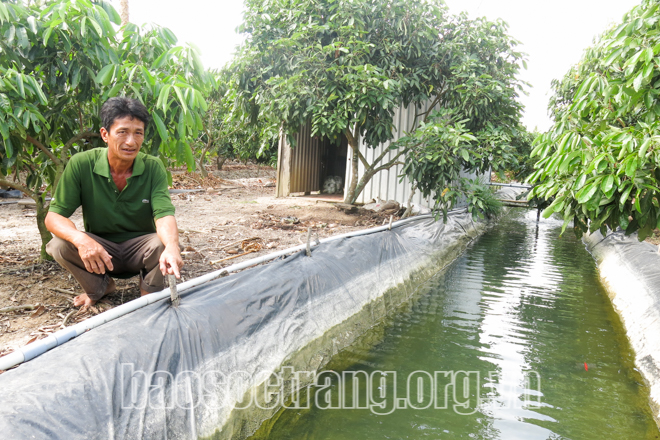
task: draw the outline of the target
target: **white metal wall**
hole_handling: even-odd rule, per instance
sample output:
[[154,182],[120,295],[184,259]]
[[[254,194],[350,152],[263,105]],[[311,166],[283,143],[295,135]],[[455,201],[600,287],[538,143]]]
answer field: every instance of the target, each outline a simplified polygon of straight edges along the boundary
[[[388,170],[381,171],[374,175],[357,199],[357,203],[366,203],[378,197],[384,200],[395,200],[406,207],[413,185],[406,177],[400,182],[400,175],[402,171],[403,165],[396,165]],[[400,139],[406,131],[410,130],[414,120],[415,112],[423,112],[429,108],[417,109],[413,106],[406,108],[400,108],[395,111],[394,120],[394,140]],[[382,153],[384,149],[389,149],[390,141],[375,148],[368,148],[361,138],[360,143],[360,150],[366,159],[368,163],[372,163],[375,158]],[[352,152],[349,145],[349,153],[347,159],[347,168],[345,182],[344,196],[346,196],[348,186],[350,182],[352,169]],[[423,206],[432,207],[434,203],[432,197],[424,199],[418,190],[413,197],[412,202]],[[395,156],[398,150],[391,150],[379,164],[387,163]],[[360,162],[358,168],[359,177],[363,177],[365,166]],[[476,175],[471,175],[460,173],[466,177],[475,177]]]

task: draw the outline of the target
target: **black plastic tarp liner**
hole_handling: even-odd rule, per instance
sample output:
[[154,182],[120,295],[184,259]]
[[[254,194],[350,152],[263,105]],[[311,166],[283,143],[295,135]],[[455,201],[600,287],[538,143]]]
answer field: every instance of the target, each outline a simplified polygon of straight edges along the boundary
[[[234,403],[240,399],[245,389],[220,390],[204,389],[204,405],[192,408],[184,402],[191,398],[197,402],[199,388],[180,378],[190,371],[195,373],[244,371],[259,384],[289,356],[357,312],[392,286],[403,285],[410,273],[429,263],[439,250],[476,233],[476,226],[468,214],[451,214],[447,224],[423,218],[388,231],[343,239],[320,245],[309,258],[303,252],[211,282],[182,293],[180,307],[172,308],[167,300],[152,304],[82,335],[0,376],[0,439],[184,439],[210,436],[226,421]],[[159,384],[174,389],[176,394],[165,392],[164,396],[177,396],[177,404],[168,401],[158,406]],[[150,398],[149,405],[141,405]]]

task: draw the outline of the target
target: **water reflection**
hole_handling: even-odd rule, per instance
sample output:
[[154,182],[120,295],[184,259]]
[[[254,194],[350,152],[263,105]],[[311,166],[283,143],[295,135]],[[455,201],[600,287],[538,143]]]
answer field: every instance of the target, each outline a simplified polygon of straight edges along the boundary
[[[360,439],[444,439],[467,438],[492,439],[544,439],[657,438],[658,432],[648,409],[647,394],[633,368],[630,348],[621,336],[616,317],[597,281],[594,263],[581,244],[569,233],[558,239],[561,223],[553,220],[536,221],[536,212],[520,214],[506,220],[483,236],[443,273],[430,280],[425,289],[393,316],[391,320],[368,333],[363,339],[335,357],[327,368],[338,371],[393,372],[384,379],[389,391],[395,390],[398,396],[412,396],[421,402],[433,395],[436,403],[425,409],[396,409],[383,416],[366,409],[344,409],[324,410],[314,406],[309,409],[283,410],[256,434],[254,438],[327,440]],[[342,398],[368,392],[368,385],[362,384],[353,389],[348,389]],[[342,388],[339,380],[333,380],[331,390]],[[412,384],[405,380],[416,374]],[[400,380],[392,382],[393,374]]]

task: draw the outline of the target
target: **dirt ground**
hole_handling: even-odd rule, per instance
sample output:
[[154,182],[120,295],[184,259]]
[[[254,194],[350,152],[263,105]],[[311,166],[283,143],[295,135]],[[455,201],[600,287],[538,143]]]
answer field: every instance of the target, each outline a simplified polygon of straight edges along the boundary
[[[311,197],[275,198],[275,170],[262,166],[228,163],[219,172],[209,168],[209,177],[203,180],[199,174],[192,174],[179,170],[173,171],[173,189],[186,192],[172,194],[183,250],[184,266],[181,277],[185,280],[255,257],[301,244],[306,241],[308,227],[313,228],[320,238],[380,225],[389,220],[390,213],[375,213],[363,209],[347,214],[332,203]],[[39,262],[40,239],[37,228],[34,208],[20,204],[0,204],[0,357],[18,348],[139,296],[138,278],[117,281],[117,291],[104,298],[92,308],[83,311],[73,307],[72,298],[82,292],[77,282],[55,262]],[[82,230],[82,216],[79,209],[70,219]]]

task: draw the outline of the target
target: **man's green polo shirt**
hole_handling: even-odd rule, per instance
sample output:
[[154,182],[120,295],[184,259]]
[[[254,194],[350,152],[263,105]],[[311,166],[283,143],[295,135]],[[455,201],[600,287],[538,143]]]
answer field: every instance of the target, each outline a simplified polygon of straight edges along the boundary
[[167,174],[161,160],[140,152],[134,161],[132,175],[127,180],[126,188],[119,192],[111,176],[107,153],[107,148],[98,148],[76,154],[68,162],[48,210],[69,218],[78,207],[82,205],[85,231],[117,243],[143,235],[156,232],[155,219],[174,214],[175,210],[169,194]]

